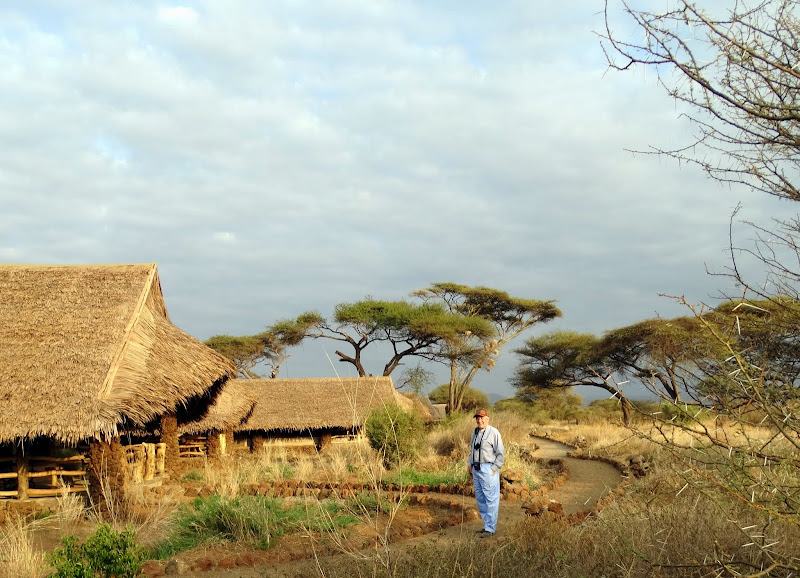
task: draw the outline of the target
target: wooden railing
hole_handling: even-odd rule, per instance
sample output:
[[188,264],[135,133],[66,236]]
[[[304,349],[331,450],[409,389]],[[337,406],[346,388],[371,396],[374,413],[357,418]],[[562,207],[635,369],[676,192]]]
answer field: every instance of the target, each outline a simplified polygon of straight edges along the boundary
[[166,443],[141,443],[139,444],[125,446],[128,473],[131,480],[135,482],[139,482],[149,480],[164,473],[165,465]]
[[[0,498],[10,498],[24,499],[31,497],[59,496],[64,492],[86,492],[87,488],[85,464],[87,460],[83,455],[63,458],[32,456],[21,456],[0,458],[0,463],[15,462],[16,466],[15,471],[0,473],[0,479],[16,479],[17,490],[0,491]],[[35,480],[35,485],[44,487],[31,487],[31,480]]]
[[207,448],[207,437],[198,435],[183,435],[179,447],[179,457],[202,457],[206,456]]

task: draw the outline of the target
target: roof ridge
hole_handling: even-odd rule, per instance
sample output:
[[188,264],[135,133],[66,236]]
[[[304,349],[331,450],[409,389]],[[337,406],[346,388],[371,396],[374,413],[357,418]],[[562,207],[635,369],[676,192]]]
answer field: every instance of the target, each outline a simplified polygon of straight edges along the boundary
[[136,324],[144,308],[152,287],[154,279],[157,273],[157,263],[153,262],[150,266],[151,267],[144,287],[140,295],[131,317],[124,331],[122,342],[114,356],[110,365],[109,370],[98,393],[98,399],[109,399],[113,382],[129,344],[131,335]]

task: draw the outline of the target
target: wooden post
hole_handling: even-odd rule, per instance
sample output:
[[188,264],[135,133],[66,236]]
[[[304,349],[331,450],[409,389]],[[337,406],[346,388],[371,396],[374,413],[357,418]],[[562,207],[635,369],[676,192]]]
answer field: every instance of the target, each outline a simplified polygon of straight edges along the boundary
[[324,430],[317,436],[315,436],[315,444],[317,451],[322,451],[332,443],[332,433],[328,430]]
[[17,469],[17,498],[20,500],[24,500],[28,498],[29,480],[28,474],[29,472],[29,468],[28,457],[20,451],[17,455],[16,465]]
[[149,443],[142,443],[145,452],[144,467],[144,480],[153,480],[156,469],[156,448],[155,444]]
[[139,444],[134,450],[134,461],[132,469],[131,467],[132,480],[137,483],[142,481],[144,477],[146,454],[145,450],[142,444]]
[[103,504],[108,500],[117,500],[122,498],[127,490],[126,473],[128,466],[125,448],[121,444],[119,438],[108,440],[94,440],[90,442],[89,454],[90,462],[88,468],[89,491],[92,501],[97,505]]
[[166,473],[178,479],[181,470],[179,442],[179,435],[177,421],[177,417],[173,414],[166,414],[161,417],[161,442],[165,444],[165,467]]
[[252,439],[252,444],[251,451],[254,453],[258,453],[264,450],[264,437],[260,435],[254,435]]
[[162,442],[163,443],[155,443],[155,471],[156,475],[163,475],[165,470],[165,466],[166,444]]

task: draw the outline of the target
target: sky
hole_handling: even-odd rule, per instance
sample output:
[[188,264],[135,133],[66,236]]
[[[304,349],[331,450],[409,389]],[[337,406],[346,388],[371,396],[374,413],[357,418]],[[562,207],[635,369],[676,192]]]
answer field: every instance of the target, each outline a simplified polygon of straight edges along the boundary
[[[441,280],[494,287],[518,297],[555,300],[564,317],[527,333],[527,337],[562,328],[597,334],[650,317],[684,315],[686,310],[664,295],[684,295],[693,303],[708,302],[731,286],[725,278],[706,274],[726,268],[730,212],[741,202],[740,218],[761,222],[791,214],[791,206],[746,190],[720,187],[694,168],[630,151],[687,144],[692,133],[680,110],[647,71],[609,72],[596,32],[603,28],[603,0],[476,2],[470,0],[426,2],[297,0],[201,2],[9,0],[0,7],[0,262],[61,264],[157,262],[168,311],[174,324],[203,341],[215,334],[250,334],[311,309],[330,316],[336,304],[365,298],[402,299],[415,290]],[[353,375],[351,367],[332,361],[334,343],[317,339],[297,348],[281,370],[282,377]],[[507,397],[522,337],[505,350],[492,374],[480,373],[474,386]],[[622,19],[614,20],[615,31],[632,39],[638,34]],[[368,370],[379,373],[383,360],[367,358]],[[665,8],[668,0],[651,0],[642,5]],[[605,392],[579,391],[588,400]]]

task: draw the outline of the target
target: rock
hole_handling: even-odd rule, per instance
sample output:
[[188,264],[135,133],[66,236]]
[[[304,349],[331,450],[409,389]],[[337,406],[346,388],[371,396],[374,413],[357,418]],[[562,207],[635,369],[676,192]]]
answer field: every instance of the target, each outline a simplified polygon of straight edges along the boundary
[[467,521],[475,521],[480,519],[480,514],[477,509],[469,507],[464,512],[464,516]]
[[506,470],[501,473],[501,478],[507,482],[507,483],[512,484],[525,481],[525,477],[524,473],[518,470]]
[[537,517],[541,516],[549,512],[560,517],[564,515],[563,506],[558,502],[545,498],[538,498],[526,503],[522,507],[527,515]]
[[519,456],[521,460],[527,463],[534,463],[535,459],[534,452],[540,449],[535,443],[532,450],[529,446],[519,446]]
[[143,563],[140,569],[140,575],[144,578],[156,578],[165,575],[165,569],[159,562],[151,560]]
[[646,475],[650,467],[648,463],[642,455],[638,455],[634,457],[631,457],[628,461],[628,467],[632,474],[636,477],[642,477]]
[[182,575],[187,574],[190,570],[189,566],[187,562],[181,559],[172,559],[167,562],[163,572],[167,575]]
[[217,561],[217,566],[222,569],[231,569],[237,567],[237,561],[235,557],[231,556],[224,556]]

